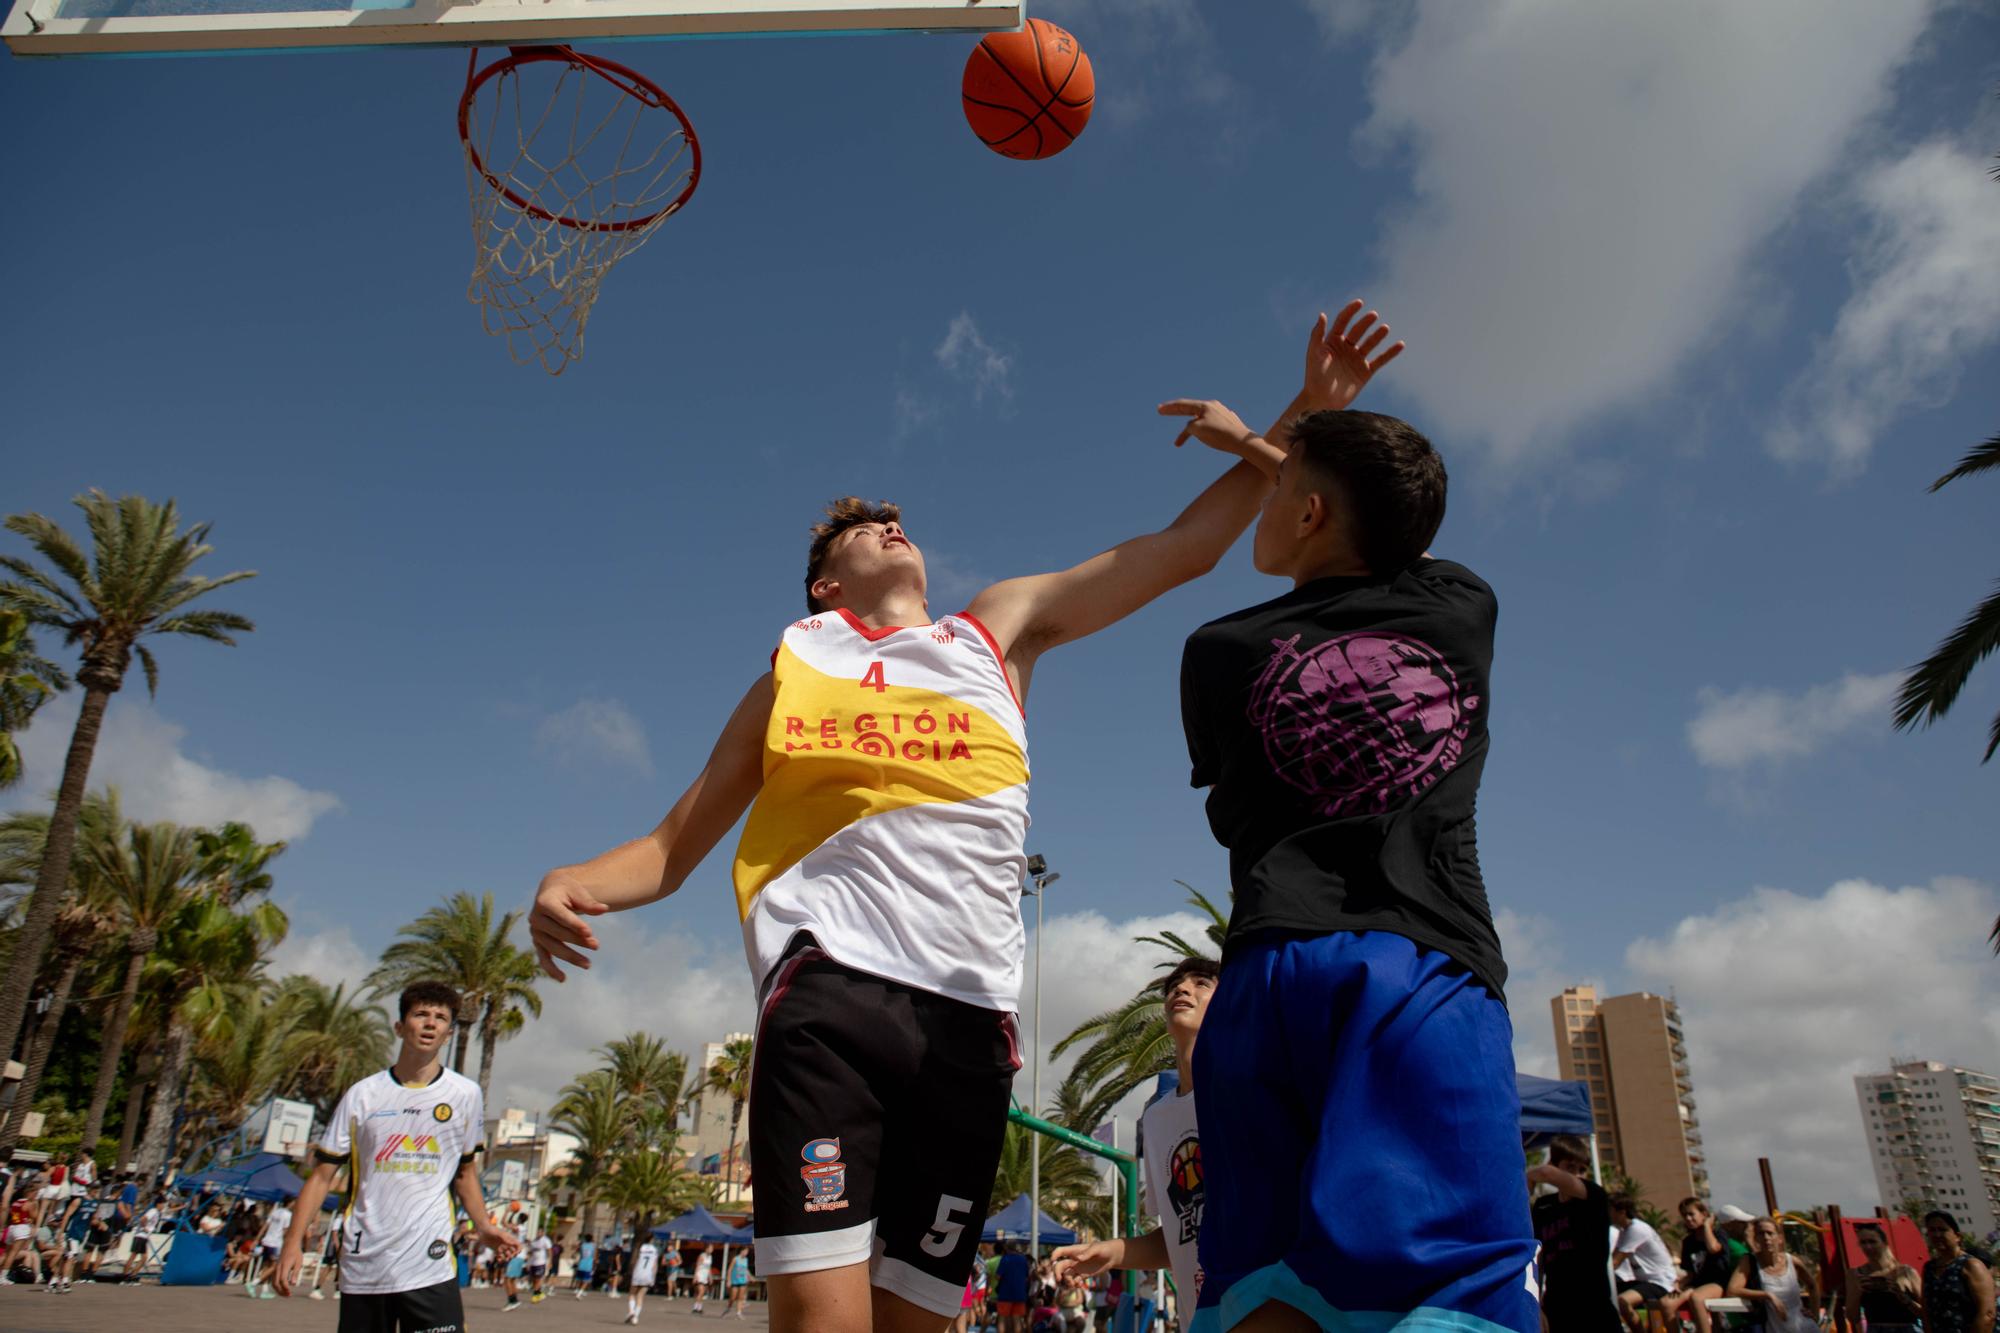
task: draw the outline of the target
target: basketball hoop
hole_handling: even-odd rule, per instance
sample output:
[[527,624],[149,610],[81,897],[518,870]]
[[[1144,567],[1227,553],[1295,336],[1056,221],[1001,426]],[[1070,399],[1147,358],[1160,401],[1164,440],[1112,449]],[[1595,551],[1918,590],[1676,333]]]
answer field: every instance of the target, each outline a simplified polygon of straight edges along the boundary
[[585,326],[605,276],[689,200],[700,178],[699,140],[685,114],[654,82],[623,65],[558,46],[517,47],[481,71],[474,49],[457,115],[464,146],[476,257],[467,297],[480,306],[487,333],[505,338],[516,362],[535,360],[554,375],[582,354]]

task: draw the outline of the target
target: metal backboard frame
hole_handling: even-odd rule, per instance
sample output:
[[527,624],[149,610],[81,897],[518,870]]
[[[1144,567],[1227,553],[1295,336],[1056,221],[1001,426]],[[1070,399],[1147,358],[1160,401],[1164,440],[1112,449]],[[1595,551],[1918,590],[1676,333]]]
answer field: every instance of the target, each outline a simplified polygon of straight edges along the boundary
[[19,56],[96,56],[298,50],[350,47],[523,45],[661,38],[939,31],[975,33],[1016,29],[1023,21],[1023,0],[467,0],[463,3],[428,0],[304,0],[15,0],[0,33]]

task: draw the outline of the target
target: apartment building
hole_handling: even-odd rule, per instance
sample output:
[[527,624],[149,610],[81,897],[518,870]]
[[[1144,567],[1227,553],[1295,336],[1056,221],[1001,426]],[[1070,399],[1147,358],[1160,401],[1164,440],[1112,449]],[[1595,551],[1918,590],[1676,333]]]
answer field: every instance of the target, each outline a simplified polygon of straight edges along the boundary
[[1894,1213],[1910,1206],[1951,1212],[1967,1235],[1985,1236],[2000,1228],[2000,1080],[1990,1074],[1928,1060],[1893,1061],[1889,1072],[1857,1075],[1855,1085],[1881,1204]]
[[1671,998],[1644,992],[1601,998],[1593,986],[1572,986],[1551,1001],[1560,1077],[1587,1084],[1605,1179],[1625,1175],[1639,1182],[1646,1202],[1671,1214],[1683,1197],[1708,1197],[1710,1183],[1679,1008]]

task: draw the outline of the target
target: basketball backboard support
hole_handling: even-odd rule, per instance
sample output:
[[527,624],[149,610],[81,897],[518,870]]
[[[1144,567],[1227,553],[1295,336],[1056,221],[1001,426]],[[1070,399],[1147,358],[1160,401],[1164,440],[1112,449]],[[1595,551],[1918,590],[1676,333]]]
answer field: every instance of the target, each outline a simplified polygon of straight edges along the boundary
[[979,33],[1016,29],[1023,21],[1023,0],[464,0],[463,4],[436,0],[14,0],[0,34],[18,56],[89,56],[209,53],[401,46],[510,46],[637,39],[933,31]]

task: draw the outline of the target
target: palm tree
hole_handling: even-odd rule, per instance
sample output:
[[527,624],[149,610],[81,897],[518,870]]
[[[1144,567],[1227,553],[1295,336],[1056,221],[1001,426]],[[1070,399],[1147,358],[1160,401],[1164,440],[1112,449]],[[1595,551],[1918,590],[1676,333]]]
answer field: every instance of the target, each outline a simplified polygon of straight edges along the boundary
[[107,847],[90,849],[90,873],[102,881],[122,932],[126,958],[123,983],[104,1031],[97,1075],[81,1138],[82,1151],[91,1152],[96,1148],[123,1051],[126,1031],[146,960],[159,942],[160,933],[185,904],[202,867],[195,830],[164,822],[130,827],[124,839]]
[[442,981],[461,994],[460,1026],[455,1038],[453,1067],[462,1073],[471,1031],[476,1025],[482,1038],[480,1082],[483,1095],[489,1089],[494,1050],[509,1024],[508,1014],[525,1010],[538,1016],[542,1006],[533,984],[538,972],[532,953],[516,947],[508,937],[523,913],[519,910],[507,912],[496,921],[493,896],[460,892],[403,927],[364,983],[376,997],[393,994],[419,980]]
[[668,1154],[649,1147],[630,1151],[619,1157],[605,1187],[604,1196],[619,1217],[630,1217],[635,1233],[647,1231],[657,1219],[676,1216],[692,1207],[709,1201],[709,1195],[702,1183]]
[[[1898,730],[1930,725],[1947,715],[1976,665],[2000,647],[2000,580],[1990,592],[1936,648],[1907,674],[1897,699],[1893,722]],[[1954,480],[2000,466],[2000,434],[1974,449],[1930,486],[1932,494]],[[1982,762],[1988,762],[2000,748],[2000,713],[1995,713]],[[2000,917],[1996,919],[1989,937],[1996,954],[2000,954]]]
[[330,988],[312,976],[296,974],[279,981],[274,1000],[287,1017],[290,1033],[285,1045],[283,1064],[286,1071],[281,1084],[283,1094],[313,1103],[322,1116],[327,1115],[345,1088],[370,1073],[388,1066],[392,1060],[390,1023],[385,1010],[348,993],[344,983]]
[[30,623],[24,611],[0,608],[0,789],[14,785],[22,775],[21,758],[13,735],[27,728],[35,712],[49,697],[68,688],[68,678],[58,667],[38,655],[28,631]]
[[[70,891],[54,923],[53,944],[43,980],[48,983],[47,1004],[29,1042],[24,1074],[16,1090],[15,1107],[23,1114],[33,1107],[56,1037],[80,971],[114,929],[101,887],[83,876],[83,867],[73,861]],[[0,899],[9,913],[25,896],[8,897],[7,890],[33,883],[46,845],[49,816],[42,812],[16,812],[0,819]],[[80,812],[78,843],[86,849],[116,842],[123,834],[124,822],[116,788],[87,796]],[[17,1141],[21,1115],[13,1115],[0,1128],[0,1161],[8,1157]]]
[[1001,1159],[981,1222],[1030,1190],[1035,1150],[1039,1145],[1041,1202],[1042,1209],[1070,1226],[1086,1220],[1098,1235],[1109,1234],[1109,1201],[1088,1158],[1074,1148],[1046,1140],[1044,1136],[1011,1121],[1007,1124]]
[[642,1143],[652,1146],[665,1146],[663,1140],[678,1133],[679,1116],[686,1094],[686,1056],[668,1049],[661,1037],[635,1030],[597,1050],[622,1096],[631,1103]]
[[96,489],[74,501],[83,510],[94,547],[94,563],[58,524],[37,512],[10,515],[4,526],[27,539],[52,568],[46,569],[18,556],[0,556],[0,568],[15,577],[0,579],[0,608],[22,612],[35,625],[61,631],[66,645],[82,648],[77,680],[86,688],[68,749],[37,880],[0,986],[0,1056],[13,1051],[46,944],[69,884],[70,866],[91,761],[109,700],[122,686],[134,654],[141,663],[150,692],[157,691],[158,664],[141,639],[150,635],[181,635],[234,645],[233,634],[255,628],[248,619],[227,611],[183,609],[207,593],[255,575],[241,570],[214,579],[189,573],[193,565],[209,551],[206,522],[182,530],[175,502],[160,506],[134,495],[114,500]]
[[[1052,1058],[1087,1042],[1065,1083],[1076,1084],[1079,1124],[1086,1132],[1102,1120],[1120,1100],[1144,1083],[1175,1067],[1175,1054],[1158,990],[1149,985],[1121,1006],[1086,1019],[1052,1048]],[[1218,957],[1227,928],[1227,915],[1202,893],[1181,882],[1190,895],[1187,901],[1207,917],[1202,935],[1215,952],[1211,955],[1172,931],[1139,938],[1139,942],[1159,945],[1167,954],[1158,966],[1167,968],[1187,957]]]
[[703,1073],[702,1087],[729,1099],[731,1106],[730,1137],[726,1173],[732,1198],[739,1195],[736,1146],[741,1118],[749,1094],[754,1055],[754,1043],[752,1037],[738,1037],[727,1042],[721,1054]]
[[587,1211],[586,1230],[593,1230],[588,1214],[607,1193],[613,1167],[620,1154],[633,1147],[634,1105],[621,1089],[613,1071],[600,1069],[585,1073],[564,1087],[551,1110],[551,1127],[574,1137],[578,1141],[567,1162],[567,1179]]
[[228,884],[226,875],[187,901],[165,931],[151,967],[169,993],[161,1009],[165,1020],[164,1057],[136,1164],[141,1179],[151,1179],[172,1152],[174,1124],[191,1055],[202,1050],[205,1085],[227,1094],[209,1097],[207,1108],[221,1126],[233,1128],[283,1077],[290,1013],[269,1002],[262,974],[265,956],[285,935],[288,925],[283,911],[267,901],[246,908],[230,905],[215,886]]

